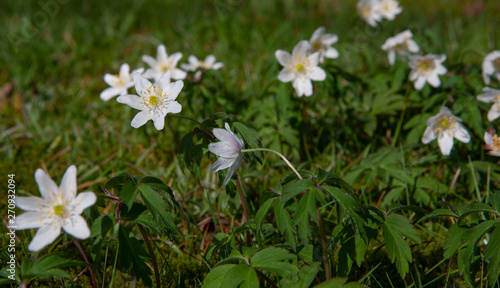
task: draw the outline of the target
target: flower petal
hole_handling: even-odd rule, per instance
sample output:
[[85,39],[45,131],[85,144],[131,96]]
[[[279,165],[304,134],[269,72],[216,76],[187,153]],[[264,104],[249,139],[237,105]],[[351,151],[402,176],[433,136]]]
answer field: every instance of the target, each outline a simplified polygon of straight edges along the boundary
[[210,168],[210,171],[213,172],[217,172],[217,171],[225,169],[231,166],[235,160],[234,158],[224,158],[220,157]]
[[100,97],[103,101],[107,101],[116,96],[119,95],[122,89],[113,87],[110,87],[105,89],[100,93]]
[[426,78],[421,76],[418,76],[418,77],[415,82],[414,85],[415,89],[420,90],[422,90],[426,82]]
[[182,110],[182,105],[176,101],[174,101],[169,103],[167,108],[165,112],[168,113],[174,113],[172,114],[180,113]]
[[488,121],[492,122],[493,121],[500,117],[500,104],[498,103],[494,103],[496,104],[493,104],[489,111],[487,115]]
[[307,96],[311,96],[313,91],[312,87],[312,83],[309,79],[301,78],[297,78],[293,83],[293,87],[294,87],[299,97],[304,95]]
[[163,60],[167,60],[168,59],[168,55],[166,51],[166,47],[162,44],[157,47],[157,60],[159,61]]
[[423,144],[427,144],[434,140],[436,137],[436,135],[432,127],[427,127],[421,140]]
[[166,114],[160,113],[162,114],[157,114],[155,113],[152,118],[152,120],[156,129],[159,130],[163,130],[165,122],[165,118]]
[[439,87],[441,83],[440,80],[439,76],[436,74],[432,74],[427,78],[427,82],[433,87]]
[[396,54],[394,50],[389,50],[388,55],[388,60],[390,65],[393,66],[394,66],[396,58]]
[[208,147],[209,151],[218,156],[225,158],[232,159],[237,157],[239,153],[239,151],[228,145],[223,142],[218,142],[214,143],[209,143]]
[[281,50],[277,50],[275,53],[275,55],[279,63],[283,66],[287,66],[290,64],[291,58],[292,56],[287,51]]
[[187,77],[187,73],[184,71],[180,69],[176,68],[174,68],[172,74],[171,78],[178,80],[182,80],[186,78]]
[[76,166],[72,165],[68,167],[61,181],[60,187],[59,187],[63,194],[63,199],[68,201],[68,202],[72,201],[75,198],[77,190],[77,170]]
[[232,177],[232,176],[240,166],[243,159],[243,154],[240,154],[238,157],[229,168],[223,184],[225,187],[229,181]]
[[172,54],[169,58],[170,61],[173,61],[171,62],[173,67],[177,66],[177,64],[182,57],[183,54],[180,52],[176,52]]
[[110,86],[114,87],[116,83],[120,82],[119,81],[119,78],[115,75],[107,73],[106,73],[103,78],[105,83],[109,85]]
[[22,214],[16,217],[14,226],[18,226],[14,229],[16,230],[33,229],[37,229],[45,225],[49,225],[50,221],[48,217],[43,213],[39,212],[30,211]]
[[243,141],[240,139],[229,129],[214,128],[213,131],[214,136],[221,141],[227,145],[235,150],[239,151],[242,147]]
[[183,81],[182,80],[178,80],[178,81],[169,84],[164,91],[168,96],[168,99],[173,100],[174,100],[177,98],[181,91],[184,85]]
[[66,219],[65,223],[63,223],[62,227],[65,231],[66,232],[76,238],[81,239],[85,239],[89,237],[90,235],[90,230],[87,223],[83,217],[79,215],[74,215]]
[[321,37],[323,35],[324,35],[326,29],[324,29],[326,28],[322,26],[318,28],[313,32],[313,33],[310,39],[310,42],[312,42],[317,39]]
[[326,75],[325,71],[321,68],[317,66],[313,68],[307,75],[311,80],[318,81],[323,81],[326,79]]
[[292,70],[285,67],[280,72],[278,76],[278,80],[285,83],[292,81],[295,79],[296,75]]
[[142,126],[147,122],[152,119],[152,117],[149,112],[150,111],[145,110],[140,112],[132,119],[131,126],[135,128],[138,128]]
[[132,78],[135,84],[135,88],[137,93],[141,96],[145,96],[146,97],[150,95],[147,93],[147,89],[149,89],[152,85],[153,84],[142,75],[143,74],[138,73],[134,73],[133,75],[132,73]]
[[337,42],[338,40],[338,36],[335,34],[325,34],[322,39],[322,43],[329,46]]
[[204,61],[206,65],[210,67],[211,66],[215,63],[216,59],[214,55],[208,55],[205,59]]
[[126,104],[135,109],[141,110],[145,109],[142,103],[142,98],[136,95],[132,95],[128,94],[129,95],[122,95],[117,98],[117,102],[119,103]]
[[130,71],[130,66],[126,63],[125,63],[121,65],[119,72],[120,77],[125,78],[129,75]]
[[35,252],[40,250],[54,241],[60,234],[61,227],[57,224],[52,224],[50,225],[42,226],[36,233],[29,245],[28,248],[29,251]]
[[148,55],[144,55],[143,57],[142,55],[142,60],[147,63],[150,67],[155,67],[157,63],[157,60],[154,58]]
[[470,135],[464,127],[458,123],[456,123],[456,125],[453,132],[454,132],[453,137],[460,141],[464,143],[469,143],[471,139]]
[[217,70],[223,67],[225,65],[221,62],[216,62],[218,63],[214,63],[211,68],[214,70]]
[[42,204],[46,202],[46,200],[39,197],[31,196],[29,197],[16,197],[16,207],[26,211],[38,211],[43,207]]
[[324,55],[326,58],[333,59],[338,58],[339,54],[339,53],[335,48],[331,47],[329,47],[326,51]]
[[74,206],[73,211],[75,214],[80,215],[83,211],[85,209],[95,204],[97,198],[94,192],[82,192],[77,195],[77,196],[73,201]]
[[161,90],[165,91],[170,84],[171,82],[171,78],[172,70],[167,70],[156,83],[159,87]]
[[300,55],[306,55],[310,45],[309,46],[309,42],[306,40],[302,40],[293,48],[292,53],[293,56]]
[[438,137],[438,144],[442,154],[446,156],[447,156],[450,154],[453,147],[453,138],[449,133],[445,132],[441,134],[441,137]]
[[41,169],[37,169],[35,173],[35,180],[38,185],[40,193],[44,199],[48,199],[49,200],[53,198],[52,195],[54,195],[58,193],[59,189],[55,182],[51,179],[49,175],[45,173],[46,172]]

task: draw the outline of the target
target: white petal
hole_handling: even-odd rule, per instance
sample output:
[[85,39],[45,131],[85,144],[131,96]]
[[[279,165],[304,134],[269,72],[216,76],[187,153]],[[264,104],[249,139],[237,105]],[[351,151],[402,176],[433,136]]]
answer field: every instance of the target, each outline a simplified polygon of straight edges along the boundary
[[487,131],[486,131],[484,135],[484,139],[485,143],[489,145],[493,144],[493,138],[491,134]]
[[181,80],[179,80],[175,82],[168,85],[164,91],[166,93],[167,93],[169,99],[174,100],[177,98],[181,91],[184,85],[183,81]]
[[454,138],[464,143],[469,143],[471,138],[469,134],[465,128],[461,125],[458,123],[457,122],[454,131]]
[[320,54],[320,52],[316,52],[308,56],[308,59],[310,63],[310,65],[315,66],[317,66],[319,62]]
[[191,67],[192,66],[193,68],[197,68],[198,67],[200,63],[197,57],[193,55],[191,55],[188,57],[188,61]]
[[218,156],[229,159],[230,158],[234,158],[238,156],[239,152],[239,150],[232,147],[223,142],[217,142],[215,143],[209,143],[208,147],[209,151]]
[[149,112],[150,111],[141,111],[134,117],[131,123],[131,126],[135,128],[138,128],[142,126],[148,121],[152,119],[152,117]]
[[437,64],[435,69],[434,72],[440,75],[446,74],[447,72],[447,68],[440,64]]
[[500,117],[500,104],[496,103],[494,104],[493,104],[489,111],[487,116],[488,120],[489,121],[491,122],[495,120]]
[[211,166],[210,171],[213,172],[217,172],[217,171],[225,169],[231,166],[235,160],[235,158],[223,158],[221,157]]
[[167,113],[171,113],[176,114],[181,112],[182,110],[182,105],[176,101],[170,102],[165,112]]
[[420,76],[416,73],[417,72],[412,70],[409,75],[409,79],[410,81],[414,81]]
[[420,51],[418,44],[413,40],[412,39],[408,39],[407,42],[408,51],[413,52],[411,53],[416,53]]
[[228,183],[232,176],[239,167],[240,166],[243,159],[243,155],[241,153],[236,160],[234,162],[229,168],[225,179],[223,184],[224,186]]
[[424,86],[426,82],[426,81],[425,77],[421,76],[419,76],[415,82],[414,85],[415,89],[419,90],[423,90],[422,89]]
[[154,114],[152,118],[152,120],[156,129],[158,130],[162,130],[164,127],[165,122],[165,118],[166,114],[162,114],[164,113],[160,114]]
[[119,78],[115,75],[110,74],[106,73],[103,78],[105,83],[109,85],[110,86],[114,87],[115,85],[119,80]]
[[287,51],[280,50],[277,50],[275,53],[275,55],[279,63],[283,66],[288,66],[291,60],[291,56],[292,57]]
[[54,241],[60,234],[61,227],[57,224],[54,224],[50,225],[42,226],[36,233],[29,245],[28,248],[29,251],[35,252],[40,250]]
[[28,197],[16,197],[15,201],[16,205],[16,207],[26,211],[39,211],[42,207],[42,203],[44,203],[47,201],[39,197],[32,196]]
[[150,67],[154,67],[158,64],[157,63],[156,59],[148,55],[144,55],[143,57],[142,55],[142,60],[147,63]]
[[312,87],[312,83],[309,79],[301,78],[297,78],[293,83],[293,85],[299,97],[304,95],[307,96],[311,96],[313,91]]
[[443,155],[447,156],[450,154],[453,147],[453,137],[449,134],[446,132],[445,132],[441,134],[441,137],[438,137],[438,144]]
[[218,62],[214,64],[213,64],[211,68],[215,70],[217,70],[223,67],[224,66],[222,62]]
[[306,55],[309,48],[309,42],[306,40],[302,40],[294,47],[292,51],[292,55]]
[[120,94],[120,93],[122,89],[118,88],[110,87],[105,89],[100,93],[100,97],[103,101],[107,101],[112,98]]
[[172,54],[169,58],[170,61],[172,61],[172,64],[174,67],[177,66],[178,61],[182,58],[182,53],[180,52],[176,52]]
[[187,74],[186,72],[180,69],[176,68],[174,68],[173,72],[171,77],[174,79],[178,80],[182,80],[186,78]]
[[433,87],[435,87],[435,88],[440,86],[440,80],[438,75],[433,73],[434,74],[432,74],[427,78],[427,82]]
[[296,75],[292,70],[285,67],[280,72],[278,76],[278,79],[282,82],[286,83],[292,81],[296,78]]
[[77,174],[77,170],[76,166],[72,165],[68,167],[61,181],[60,187],[59,187],[63,194],[64,199],[68,201],[69,202],[73,200],[75,198],[77,190],[77,180],[76,178]]
[[324,81],[326,78],[326,74],[325,72],[322,68],[315,66],[307,75],[311,80],[318,81]]
[[214,55],[208,55],[205,59],[204,61],[206,65],[207,64],[210,67],[211,66],[215,63],[216,59]]
[[339,53],[335,48],[329,47],[326,51],[324,55],[326,58],[333,59],[338,58],[339,54]]
[[133,75],[132,73],[132,78],[135,84],[135,88],[137,93],[141,96],[145,96],[146,97],[150,95],[147,93],[147,89],[149,89],[152,85],[153,84],[142,75],[143,74],[138,73],[134,73]]
[[136,95],[132,95],[128,94],[129,95],[122,95],[117,98],[117,102],[119,103],[126,104],[135,109],[141,110],[145,109],[142,103],[142,98]]
[[130,69],[129,65],[126,63],[125,63],[121,65],[119,72],[120,77],[123,77],[124,78],[129,75]]
[[18,226],[14,229],[16,230],[33,229],[37,229],[45,225],[49,225],[48,217],[43,217],[46,215],[43,213],[31,211],[22,214],[16,217],[15,222],[15,226]]
[[166,51],[166,47],[162,44],[157,47],[157,60],[159,61],[163,60],[167,60],[168,56],[167,52]]
[[73,213],[80,215],[83,211],[85,209],[95,204],[96,200],[96,195],[92,192],[82,192],[80,193],[79,193],[75,199],[74,199],[72,204],[75,205],[73,209]]
[[388,60],[390,65],[393,66],[395,63],[396,58],[396,54],[394,50],[389,50],[388,55]]
[[38,185],[40,193],[44,199],[53,199],[52,195],[54,195],[58,193],[59,189],[55,182],[41,169],[37,169],[35,173],[35,180]]
[[322,43],[329,46],[337,42],[338,40],[338,36],[335,34],[325,34],[322,39]]
[[165,91],[168,86],[169,86],[171,82],[171,78],[172,70],[167,70],[162,76],[156,83],[160,88],[160,89]]
[[323,34],[324,36],[325,31],[325,27],[320,27],[316,29],[313,33],[310,39],[310,42],[312,42],[317,39],[321,37]]
[[436,135],[432,127],[427,127],[421,140],[423,144],[427,144],[434,140],[436,137]]
[[74,215],[72,216],[66,220],[62,227],[65,231],[66,232],[76,238],[81,239],[85,239],[89,237],[90,235],[90,231],[87,223],[83,217],[79,215]]
[[218,128],[214,128],[213,131],[214,136],[225,144],[234,149],[235,150],[239,151],[242,147],[242,140],[237,137],[234,133],[227,130]]

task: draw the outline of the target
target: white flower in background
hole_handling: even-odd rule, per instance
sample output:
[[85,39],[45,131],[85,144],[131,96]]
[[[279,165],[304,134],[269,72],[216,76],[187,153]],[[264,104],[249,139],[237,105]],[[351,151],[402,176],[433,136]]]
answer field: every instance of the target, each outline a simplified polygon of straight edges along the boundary
[[62,228],[69,234],[78,239],[87,239],[90,235],[90,230],[84,218],[80,215],[84,209],[93,205],[96,200],[96,195],[92,192],[83,192],[76,195],[77,189],[77,184],[76,177],[77,171],[76,167],[72,165],[66,171],[62,179],[59,188],[56,184],[43,170],[37,169],[35,173],[35,179],[37,183],[41,194],[43,198],[33,196],[29,197],[16,197],[16,203],[17,207],[28,212],[23,213],[16,218],[16,230],[31,229],[39,228],[28,247],[29,251],[38,251],[53,242],[60,234]]
[[225,122],[225,128],[227,129],[215,128],[213,129],[213,133],[216,138],[221,142],[211,143],[208,146],[209,151],[221,157],[211,166],[210,171],[215,172],[225,169],[229,167],[226,177],[223,184],[225,186],[229,181],[234,173],[239,167],[243,159],[243,155],[240,151],[244,146],[244,142],[234,134],[231,130],[229,125]]
[[135,83],[135,88],[139,96],[135,95],[122,95],[116,100],[120,103],[126,104],[136,109],[141,110],[133,119],[131,123],[132,127],[137,128],[143,125],[149,120],[153,120],[155,128],[160,131],[164,128],[165,120],[165,116],[169,113],[180,113],[183,107],[175,100],[183,87],[183,81],[179,80],[174,83],[170,83],[170,78],[172,71],[168,70],[157,82],[153,84],[138,73],[133,74],[132,77]]
[[484,136],[484,140],[486,144],[482,146],[483,149],[490,150],[488,153],[489,155],[494,156],[500,157],[500,137],[498,137],[496,133],[492,127],[490,125],[489,130],[485,132]]
[[500,90],[487,87],[483,88],[484,93],[477,96],[477,100],[488,103],[494,103],[490,109],[487,116],[489,122],[490,121],[491,122],[500,117]]
[[365,21],[370,25],[374,27],[378,24],[376,23],[382,20],[382,16],[380,12],[380,0],[360,0],[357,4],[357,8],[358,12]]
[[421,90],[424,86],[427,81],[432,87],[439,87],[441,83],[439,76],[444,74],[448,71],[441,63],[446,60],[446,55],[442,54],[440,55],[428,54],[424,56],[415,55],[410,57],[409,67],[412,69],[409,76],[410,81],[415,81],[414,84],[415,89]]
[[309,41],[310,45],[309,50],[309,55],[316,52],[320,52],[320,58],[319,62],[322,63],[324,62],[324,57],[331,59],[338,58],[339,54],[337,50],[330,46],[338,41],[338,36],[335,34],[325,34],[325,27],[320,27],[314,31]]
[[402,57],[408,57],[411,53],[415,53],[419,52],[419,47],[417,43],[412,39],[413,35],[410,30],[406,30],[398,34],[393,37],[388,38],[385,43],[381,47],[383,50],[388,52],[388,58],[390,65],[395,65],[396,53]]
[[[203,61],[198,59],[196,56],[192,55],[187,58],[189,59],[188,60],[189,64],[182,63],[180,67],[186,71],[198,71],[195,73],[194,78],[197,82],[201,79],[202,71],[205,71],[210,69],[217,70],[224,66],[222,62],[216,62],[216,59],[214,55],[208,55]],[[196,70],[202,69],[199,71]]]
[[464,143],[468,143],[470,140],[470,136],[465,128],[460,123],[461,119],[453,115],[447,107],[443,106],[438,114],[429,118],[426,122],[427,127],[421,140],[425,145],[437,138],[439,146],[442,154],[446,156],[450,154],[454,143],[454,138]]
[[[129,64],[125,63],[121,65],[118,75],[114,75],[107,73],[104,76],[104,80],[110,87],[107,88],[100,93],[100,98],[105,101],[107,101],[113,97],[126,94],[129,88],[135,86],[131,76]],[[144,68],[138,68],[140,69],[133,70],[132,73],[142,73],[144,70]]]
[[143,55],[142,60],[148,64],[151,68],[147,69],[144,74],[144,77],[149,79],[153,78],[157,82],[168,70],[172,70],[171,78],[176,80],[180,80],[185,79],[187,73],[182,70],[177,68],[177,63],[182,57],[182,53],[178,52],[174,53],[169,57],[167,53],[164,45],[159,45],[157,48],[157,59],[154,58],[148,55]]
[[484,82],[488,85],[490,84],[490,76],[495,76],[500,82],[500,51],[496,50],[488,54],[484,59],[482,65],[482,73]]
[[307,53],[309,46],[308,41],[304,40],[298,43],[294,48],[291,55],[287,52],[282,50],[277,50],[275,54],[278,61],[284,67],[280,72],[278,76],[279,80],[286,83],[293,81],[293,86],[295,89],[298,96],[311,96],[313,92],[313,89],[311,80],[318,81],[322,81],[326,79],[326,73],[318,65],[320,52],[316,52],[308,56]]
[[399,14],[402,12],[402,8],[399,6],[399,2],[395,0],[380,0],[379,8],[379,12],[382,17],[387,19],[390,20],[394,20],[397,14]]

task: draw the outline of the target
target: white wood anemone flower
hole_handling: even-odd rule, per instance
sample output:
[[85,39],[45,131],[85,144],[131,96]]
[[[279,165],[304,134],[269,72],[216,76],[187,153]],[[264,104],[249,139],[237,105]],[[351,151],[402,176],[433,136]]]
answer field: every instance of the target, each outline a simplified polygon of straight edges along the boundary
[[380,12],[380,1],[378,0],[360,0],[357,4],[357,8],[358,12],[363,19],[372,27],[376,27],[378,22],[382,20],[382,16]]
[[490,77],[495,76],[500,82],[500,50],[495,50],[497,51],[493,51],[487,55],[484,59],[482,63],[482,71],[483,79],[486,85],[489,85],[491,81],[490,82]]
[[410,30],[406,30],[392,37],[388,38],[385,42],[381,47],[383,50],[388,52],[388,60],[391,66],[395,65],[396,54],[404,58],[408,57],[412,53],[418,53],[420,49],[417,43],[412,39],[413,35]]
[[16,206],[21,209],[27,211],[16,218],[16,230],[33,229],[39,229],[28,246],[28,250],[35,252],[40,250],[54,241],[61,234],[61,227],[66,232],[76,238],[81,239],[87,239],[90,235],[90,231],[86,221],[81,215],[84,209],[93,205],[96,201],[96,195],[92,192],[83,192],[76,195],[77,189],[77,183],[76,178],[77,170],[73,165],[68,167],[62,179],[59,188],[56,184],[42,169],[37,169],[35,173],[35,181],[37,182],[42,198],[34,196],[28,197],[16,197]]
[[187,58],[189,59],[188,60],[189,64],[182,63],[180,67],[186,71],[198,71],[194,74],[194,78],[197,82],[201,79],[202,71],[205,71],[210,69],[217,70],[223,67],[223,63],[221,62],[216,62],[216,59],[214,55],[210,55],[206,56],[204,60],[199,60],[196,56],[192,55]]
[[136,128],[140,127],[150,120],[152,120],[156,129],[161,130],[164,128],[165,118],[168,113],[180,113],[183,107],[176,101],[175,101],[183,87],[183,81],[179,80],[173,83],[170,82],[172,71],[168,70],[157,82],[153,84],[145,78],[139,73],[132,74],[132,77],[135,83],[135,88],[139,96],[135,95],[123,95],[117,98],[118,103],[126,104],[136,109],[141,110],[133,119],[131,123],[132,127]]
[[390,20],[394,20],[396,16],[402,12],[402,8],[399,6],[399,2],[395,0],[380,0],[379,8],[379,12],[382,17],[387,19]]
[[121,65],[118,75],[114,75],[107,73],[104,76],[104,80],[110,87],[103,90],[100,94],[100,98],[105,101],[107,101],[112,98],[119,95],[124,95],[128,93],[128,89],[134,86],[134,83],[132,79],[131,74],[135,73],[142,73],[144,70],[144,68],[140,68],[133,70],[130,74],[130,69],[129,64],[125,63]]
[[422,89],[427,81],[432,87],[439,87],[441,83],[439,76],[447,73],[447,70],[441,63],[446,60],[446,55],[442,54],[440,55],[428,54],[424,56],[415,55],[410,57],[409,67],[412,69],[409,75],[409,79],[414,82],[415,89],[420,90]]
[[285,83],[289,82],[293,82],[293,86],[298,96],[311,96],[313,92],[313,88],[311,80],[318,81],[322,81],[326,79],[326,72],[318,66],[320,53],[316,52],[310,55],[306,55],[309,48],[309,42],[306,40],[301,40],[294,48],[291,54],[286,51],[280,50],[275,51],[275,55],[278,61],[283,67],[278,76],[279,80]]
[[232,132],[228,123],[225,123],[225,128],[227,129],[215,128],[213,130],[213,135],[221,142],[211,143],[208,146],[209,151],[220,157],[210,168],[211,172],[216,172],[224,169],[229,168],[227,174],[223,183],[224,187],[228,183],[234,173],[239,167],[243,159],[243,155],[241,151],[244,147],[244,142]]
[[494,103],[490,109],[487,115],[488,121],[490,121],[491,122],[500,117],[500,90],[487,87],[483,88],[484,93],[477,96],[477,100],[488,103]]
[[437,138],[438,140],[438,144],[443,155],[448,156],[453,148],[454,142],[454,138],[464,143],[468,143],[470,140],[470,136],[466,129],[461,124],[462,120],[452,114],[450,110],[445,106],[443,106],[438,114],[429,118],[426,122],[427,127],[421,140],[425,145]]
[[488,130],[485,132],[484,136],[484,140],[486,144],[482,146],[483,149],[488,150],[489,150],[488,155],[499,157],[500,157],[500,137],[498,137],[494,129],[493,129],[491,125]]
[[173,55],[168,56],[166,49],[164,45],[159,45],[157,48],[157,57],[156,59],[148,55],[142,56],[142,60],[148,64],[151,67],[144,72],[144,77],[149,79],[153,79],[157,82],[168,70],[172,70],[172,79],[179,80],[186,79],[187,73],[181,69],[177,68],[177,64],[182,57],[182,53],[178,52],[171,54]]
[[338,41],[338,36],[335,34],[329,34],[325,33],[325,27],[318,27],[313,33],[309,41],[310,45],[308,53],[311,54],[318,52],[320,53],[319,64],[323,63],[325,57],[331,59],[338,58],[339,53],[334,47],[330,46]]

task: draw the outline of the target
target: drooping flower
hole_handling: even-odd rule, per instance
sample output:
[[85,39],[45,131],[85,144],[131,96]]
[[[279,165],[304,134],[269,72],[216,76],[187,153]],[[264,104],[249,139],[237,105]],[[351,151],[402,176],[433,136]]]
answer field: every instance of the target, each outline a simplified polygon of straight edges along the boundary
[[310,55],[306,55],[309,48],[309,41],[303,40],[298,43],[294,48],[291,54],[286,51],[281,50],[277,50],[275,54],[278,61],[283,67],[278,76],[279,80],[286,83],[293,81],[293,86],[295,89],[298,96],[311,96],[313,92],[313,89],[311,80],[318,81],[322,81],[326,79],[326,73],[318,66],[320,53],[316,52]]
[[241,152],[244,146],[244,142],[232,132],[229,125],[225,122],[225,128],[227,129],[215,128],[213,129],[213,133],[216,138],[221,142],[211,143],[208,146],[209,151],[219,156],[219,159],[212,165],[210,169],[213,173],[224,169],[229,168],[225,179],[223,183],[224,187],[228,183],[234,173],[239,167],[243,159],[243,155]]
[[381,47],[383,50],[388,52],[388,59],[391,66],[395,64],[396,54],[402,57],[408,57],[411,53],[415,53],[419,52],[419,47],[417,43],[412,39],[413,35],[410,30],[406,30],[394,36],[387,39],[385,43]]
[[484,82],[488,85],[490,84],[490,77],[495,76],[500,82],[500,50],[495,50],[497,51],[493,51],[486,56],[483,61],[482,66],[482,73]]
[[477,96],[477,100],[488,103],[494,103],[490,109],[487,116],[489,122],[490,121],[491,122],[500,117],[500,90],[487,87],[483,88],[484,93]]
[[409,67],[412,69],[409,76],[410,81],[415,81],[414,84],[415,89],[421,90],[424,86],[427,81],[432,87],[439,87],[441,83],[438,75],[442,75],[448,72],[447,70],[441,63],[446,60],[446,55],[442,54],[440,55],[428,54],[424,56],[415,55],[410,57]]
[[84,209],[93,205],[96,200],[96,195],[92,192],[83,192],[76,195],[77,189],[77,184],[76,177],[77,171],[76,167],[72,165],[66,171],[62,179],[59,188],[56,184],[42,169],[37,169],[35,173],[35,181],[37,182],[42,198],[34,196],[28,197],[16,197],[16,204],[18,208],[28,211],[18,216],[16,219],[17,230],[32,229],[39,229],[36,233],[28,247],[29,251],[38,251],[53,242],[60,234],[61,228],[74,237],[80,239],[87,239],[90,235],[90,231],[86,221],[81,215]]
[[498,137],[494,129],[493,129],[491,125],[488,130],[485,132],[484,136],[484,140],[486,144],[481,147],[486,150],[490,150],[488,153],[488,155],[500,157],[500,137]]
[[309,50],[309,55],[316,52],[320,52],[320,61],[319,59],[320,64],[324,62],[324,57],[331,59],[336,59],[339,55],[338,51],[334,48],[330,46],[338,41],[338,36],[335,34],[325,34],[325,27],[318,27],[313,33],[309,41],[310,45]]
[[130,73],[130,69],[129,64],[125,63],[121,65],[118,75],[113,75],[108,73],[104,75],[104,80],[110,87],[103,90],[100,94],[100,98],[105,101],[107,101],[113,97],[126,94],[129,88],[134,86],[134,83],[132,79],[131,74],[136,73],[142,73],[144,70],[144,68],[141,68],[134,70]]
[[374,27],[376,26],[378,22],[382,20],[382,16],[380,12],[380,1],[378,0],[360,0],[357,4],[357,8],[358,12],[365,21],[370,25]]
[[222,62],[216,62],[216,59],[214,55],[208,55],[203,61],[198,59],[196,56],[192,55],[187,58],[189,59],[188,60],[189,64],[182,63],[180,67],[186,71],[197,71],[194,76],[194,80],[198,81],[201,79],[202,71],[205,71],[210,69],[217,70],[224,66]]
[[441,153],[446,156],[450,154],[454,143],[453,139],[455,138],[464,143],[468,143],[470,140],[470,136],[466,129],[461,124],[462,120],[452,114],[450,110],[447,107],[443,106],[438,114],[429,118],[426,122],[427,127],[421,140],[425,145],[437,138]]
[[399,6],[399,2],[395,0],[380,0],[379,11],[380,15],[384,18],[388,19],[389,20],[394,20],[396,16],[402,12],[402,8]]
[[141,59],[145,62],[151,67],[144,72],[144,77],[149,79],[153,78],[157,82],[168,70],[172,70],[171,78],[176,80],[180,80],[185,79],[187,73],[182,70],[177,68],[177,63],[182,57],[182,53],[178,52],[174,53],[169,57],[167,53],[164,45],[159,45],[157,48],[157,59],[154,58],[148,55],[144,55]]
[[180,113],[183,107],[176,101],[176,99],[183,87],[183,81],[179,80],[173,83],[170,82],[170,78],[172,71],[168,70],[157,82],[153,84],[138,73],[133,74],[132,77],[135,83],[135,88],[139,96],[135,95],[123,95],[117,98],[118,103],[126,104],[136,109],[141,110],[133,119],[131,123],[132,127],[137,128],[143,125],[149,120],[153,120],[155,128],[158,130],[162,130],[164,128],[165,118],[168,113]]

